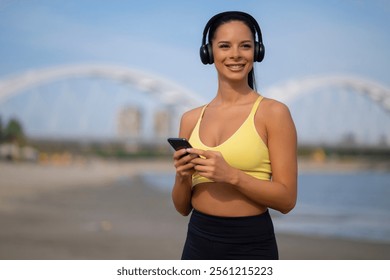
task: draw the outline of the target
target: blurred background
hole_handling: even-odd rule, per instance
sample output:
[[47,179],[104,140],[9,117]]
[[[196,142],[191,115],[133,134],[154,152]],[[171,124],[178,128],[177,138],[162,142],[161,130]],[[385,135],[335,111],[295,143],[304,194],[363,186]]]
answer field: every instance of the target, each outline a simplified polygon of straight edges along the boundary
[[0,0],[0,222],[0,259],[179,259],[188,221],[175,212],[170,199],[170,189],[175,175],[171,160],[172,151],[165,138],[177,135],[181,113],[191,108],[205,104],[215,96],[217,81],[214,65],[205,66],[200,62],[199,53],[204,25],[213,14],[228,10],[240,10],[252,14],[259,22],[266,51],[264,62],[255,65],[257,89],[263,95],[288,104],[297,127],[299,142],[299,195],[297,207],[285,216],[272,211],[282,259],[385,259],[390,257],[390,115],[390,4],[384,0],[307,1],[268,0],[162,1],[91,1]]

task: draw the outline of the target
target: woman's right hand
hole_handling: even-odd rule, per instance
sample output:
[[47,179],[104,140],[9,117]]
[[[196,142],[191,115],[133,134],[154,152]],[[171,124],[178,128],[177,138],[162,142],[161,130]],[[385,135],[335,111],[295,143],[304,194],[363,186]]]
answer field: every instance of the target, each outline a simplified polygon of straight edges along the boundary
[[182,178],[191,176],[195,171],[194,166],[196,165],[190,162],[195,158],[198,156],[194,154],[188,154],[186,150],[187,149],[180,149],[182,150],[175,151],[173,155],[174,165],[175,169],[176,167],[176,172],[177,176],[184,177]]

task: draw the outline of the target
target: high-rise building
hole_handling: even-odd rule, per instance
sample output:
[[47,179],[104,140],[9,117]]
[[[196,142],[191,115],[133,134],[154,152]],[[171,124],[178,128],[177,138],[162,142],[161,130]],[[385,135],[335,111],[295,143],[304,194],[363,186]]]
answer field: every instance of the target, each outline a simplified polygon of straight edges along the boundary
[[165,111],[161,110],[154,113],[154,135],[159,138],[165,138],[169,137],[170,132],[171,128],[170,123],[170,114],[168,111],[164,110]]
[[121,109],[118,116],[117,123],[117,130],[119,137],[128,139],[140,137],[141,133],[142,121],[142,116],[140,111],[139,108],[135,107],[126,107],[122,109]]

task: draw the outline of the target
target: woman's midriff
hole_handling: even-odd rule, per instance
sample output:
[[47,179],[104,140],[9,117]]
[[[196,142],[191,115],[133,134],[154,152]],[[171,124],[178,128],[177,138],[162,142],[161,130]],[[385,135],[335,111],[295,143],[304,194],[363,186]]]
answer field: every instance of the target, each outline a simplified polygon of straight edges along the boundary
[[195,186],[193,190],[192,199],[192,206],[197,210],[203,213],[216,216],[235,217],[258,215],[265,212],[268,209],[264,206],[257,204],[241,193],[233,188],[235,187],[229,184],[211,182],[209,183],[202,183]]

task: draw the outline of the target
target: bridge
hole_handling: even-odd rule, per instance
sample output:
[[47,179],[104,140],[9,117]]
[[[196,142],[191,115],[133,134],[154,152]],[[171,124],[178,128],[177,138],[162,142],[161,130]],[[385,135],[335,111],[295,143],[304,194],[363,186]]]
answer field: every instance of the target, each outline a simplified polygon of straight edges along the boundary
[[[165,141],[166,137],[176,135],[181,114],[189,109],[208,102],[191,91],[165,78],[138,70],[114,65],[83,64],[62,66],[34,70],[0,80],[0,115],[3,120],[12,116],[18,117],[25,126],[27,133],[35,137],[45,137],[44,131],[50,131],[49,136],[88,138],[87,130],[100,125],[101,134],[97,133],[94,137],[111,134],[114,138],[126,141],[145,143],[153,139],[158,142]],[[264,90],[263,95],[282,101],[289,106],[296,124],[301,144],[305,145],[364,146],[390,146],[390,89],[380,83],[359,77],[340,75],[311,77],[290,81]],[[66,117],[70,119],[69,134],[66,133]],[[106,126],[115,127],[110,130],[102,128]],[[112,119],[111,124],[105,119]]]
[[[114,81],[128,87],[120,89],[125,91],[125,95],[133,98],[124,100],[125,104],[120,104],[119,112],[116,117],[117,136],[137,141],[144,141],[148,139],[165,139],[167,135],[177,135],[177,129],[182,113],[202,103],[201,97],[167,79],[134,69],[113,65],[70,65],[29,71],[20,75],[12,76],[0,81],[0,108],[4,107],[7,101],[33,89],[40,91],[48,91],[47,86],[62,80],[63,84],[53,90],[61,97],[53,101],[57,103],[70,103],[69,110],[81,100],[82,96],[69,97],[81,88],[68,88],[80,78],[84,78],[84,82],[89,84],[85,90],[87,92],[92,92],[94,98],[98,98],[104,90],[99,82],[103,80]],[[75,125],[83,130],[88,117],[92,123],[91,117],[80,111],[79,121]],[[62,117],[55,114],[45,116],[47,123]],[[90,107],[95,105],[90,98],[83,110],[95,110]],[[25,106],[27,111],[35,111],[33,107],[37,102],[36,98],[32,103]],[[149,106],[157,101],[158,112],[151,112]],[[119,89],[111,86],[109,94],[113,97]],[[150,134],[151,121],[156,122],[153,130]],[[48,104],[47,106],[60,106],[60,104]],[[60,126],[59,121],[53,126]],[[75,94],[83,95],[82,91]],[[89,137],[86,135],[78,135],[82,137]],[[144,93],[142,97],[139,92]],[[99,107],[104,107],[101,103]],[[78,112],[68,112],[72,114]],[[64,98],[65,94],[68,98]]]
[[345,75],[329,75],[308,77],[298,80],[289,81],[267,89],[266,95],[289,105],[300,136],[300,144],[305,145],[340,146],[377,147],[390,145],[390,89],[379,83],[365,78]]

